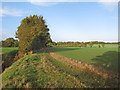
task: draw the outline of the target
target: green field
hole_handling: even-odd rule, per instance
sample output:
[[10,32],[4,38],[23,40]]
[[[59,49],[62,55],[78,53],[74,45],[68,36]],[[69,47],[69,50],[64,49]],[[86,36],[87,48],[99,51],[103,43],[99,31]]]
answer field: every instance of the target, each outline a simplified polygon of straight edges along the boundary
[[105,47],[103,48],[97,48],[97,44],[96,46],[95,44],[93,48],[89,48],[88,46],[88,48],[72,47],[51,47],[52,50],[58,54],[59,54],[66,57],[74,59],[81,61],[85,63],[92,64],[94,64],[98,66],[98,65],[104,67],[104,68],[112,70],[117,72],[118,70],[118,46],[116,45],[105,45]]
[[5,47],[1,48],[0,49],[2,49],[2,54],[8,55],[12,55],[12,52],[17,51],[18,51],[18,48],[16,47]]
[[[101,75],[96,74],[91,72],[87,72],[80,69],[77,69],[77,67],[73,65],[72,67],[54,58],[50,56],[49,52],[45,49],[45,51],[38,52],[31,55],[28,55],[22,58],[15,62],[5,70],[2,74],[2,84],[3,88],[54,88],[52,87],[59,88],[87,88],[100,87],[104,88],[106,87],[113,88],[118,87],[118,83],[117,83],[115,78],[107,78]],[[99,65],[102,67],[106,67],[104,68],[109,69],[116,71],[117,71],[118,54],[118,49],[116,45],[106,45],[105,48],[98,48],[96,47],[90,48],[68,47],[51,47],[52,50],[58,54],[62,55],[63,56],[75,59],[81,61],[85,63]],[[2,47],[4,56],[5,54],[10,53],[8,54],[9,56],[11,51],[12,52],[18,50],[18,48],[3,48]]]

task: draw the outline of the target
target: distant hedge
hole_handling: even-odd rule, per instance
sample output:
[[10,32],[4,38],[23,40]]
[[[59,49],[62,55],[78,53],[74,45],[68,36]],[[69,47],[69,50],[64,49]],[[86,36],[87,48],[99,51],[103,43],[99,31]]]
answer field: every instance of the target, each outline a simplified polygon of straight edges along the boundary
[[106,43],[107,44],[118,44],[118,42],[110,43],[100,42],[96,41],[93,41],[89,42],[52,42],[48,44],[46,44],[50,47],[88,47],[88,46],[92,48],[95,44],[98,45],[98,48],[103,47],[104,49]]

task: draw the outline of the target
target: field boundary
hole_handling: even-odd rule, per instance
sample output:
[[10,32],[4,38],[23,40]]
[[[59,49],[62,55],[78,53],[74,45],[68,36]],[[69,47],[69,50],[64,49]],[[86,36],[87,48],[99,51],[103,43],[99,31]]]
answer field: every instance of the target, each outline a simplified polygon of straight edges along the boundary
[[68,65],[72,67],[73,66],[75,66],[79,69],[87,72],[91,72],[95,74],[99,75],[105,78],[107,78],[114,79],[112,78],[116,79],[117,82],[118,80],[118,73],[108,70],[103,69],[105,68],[94,66],[96,65],[87,64],[77,60],[65,57],[57,54],[50,49],[48,49],[49,52],[51,56],[57,60],[62,61],[60,62],[66,63],[66,61]]

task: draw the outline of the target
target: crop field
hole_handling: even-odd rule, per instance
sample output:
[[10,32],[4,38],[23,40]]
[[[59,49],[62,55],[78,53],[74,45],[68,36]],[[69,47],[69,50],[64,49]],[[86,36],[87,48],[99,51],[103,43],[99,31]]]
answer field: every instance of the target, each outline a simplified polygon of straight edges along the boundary
[[102,47],[100,48],[96,47],[98,46],[96,45],[95,44],[93,48],[87,47],[88,48],[73,47],[51,47],[51,48],[54,52],[63,56],[77,60],[85,63],[92,64],[103,67],[107,69],[109,69],[117,72],[118,70],[118,45],[105,45],[105,46],[103,49]]

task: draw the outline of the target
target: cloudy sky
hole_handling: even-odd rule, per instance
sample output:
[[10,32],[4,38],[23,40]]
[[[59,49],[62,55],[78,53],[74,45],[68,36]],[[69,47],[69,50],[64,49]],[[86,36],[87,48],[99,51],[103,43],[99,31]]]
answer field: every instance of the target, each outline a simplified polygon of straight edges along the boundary
[[85,1],[87,2],[81,2],[84,0],[76,0],[76,2],[73,2],[73,0],[58,0],[56,3],[56,0],[44,0],[44,3],[43,0],[33,0],[25,0],[28,2],[23,2],[17,1],[19,2],[14,2],[14,0],[9,0],[12,2],[7,2],[8,0],[5,2],[3,1],[0,5],[1,6],[0,11],[0,21],[2,21],[2,27],[0,31],[1,35],[2,33],[2,38],[0,38],[0,40],[4,40],[9,37],[14,37],[15,33],[17,30],[17,28],[20,24],[21,20],[27,16],[29,16],[35,14],[39,15],[43,15],[44,19],[46,20],[46,24],[48,24],[50,30],[50,34],[53,41],[99,41],[105,41],[109,42],[118,41],[118,8],[117,1],[115,0],[111,0],[111,2],[103,2],[106,0],[91,0],[91,2],[88,2],[88,0]]

